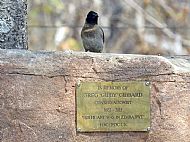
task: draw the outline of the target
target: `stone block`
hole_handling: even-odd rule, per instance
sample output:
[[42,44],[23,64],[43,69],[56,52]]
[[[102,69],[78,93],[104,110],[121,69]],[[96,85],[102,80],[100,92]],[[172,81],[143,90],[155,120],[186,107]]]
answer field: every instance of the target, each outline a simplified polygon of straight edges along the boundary
[[27,49],[27,27],[26,23],[27,9],[27,1],[25,0],[1,0],[0,3],[0,48],[3,49]]
[[[0,50],[0,141],[7,142],[96,142],[180,142],[190,142],[190,63],[190,56],[185,56],[170,57],[138,55],[95,53],[71,52],[34,52],[22,50]],[[86,133],[76,132],[76,110],[75,89],[77,81],[145,81],[149,80],[151,84],[151,128],[149,132],[96,132]]]

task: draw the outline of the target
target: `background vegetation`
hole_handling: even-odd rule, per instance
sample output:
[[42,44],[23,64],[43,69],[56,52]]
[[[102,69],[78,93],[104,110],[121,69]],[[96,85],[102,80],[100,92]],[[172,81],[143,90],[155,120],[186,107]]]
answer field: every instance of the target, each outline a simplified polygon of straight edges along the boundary
[[83,51],[80,36],[80,32],[84,22],[87,13],[91,10],[98,12],[100,17],[99,24],[104,28],[106,39],[105,48],[104,52],[127,53],[171,55],[185,55],[190,54],[190,13],[189,9],[190,5],[190,0],[28,0],[29,10],[28,25],[29,33],[29,49],[34,50],[76,50]]

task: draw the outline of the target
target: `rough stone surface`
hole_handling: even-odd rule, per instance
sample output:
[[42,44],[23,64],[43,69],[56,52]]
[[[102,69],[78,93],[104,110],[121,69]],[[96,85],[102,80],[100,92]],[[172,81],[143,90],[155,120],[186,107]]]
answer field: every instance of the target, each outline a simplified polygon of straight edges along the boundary
[[[105,54],[74,52],[33,52],[22,50],[0,50],[0,141],[5,142],[94,142],[180,142],[190,142],[190,57],[186,56],[174,57],[148,56],[139,55]],[[151,128],[149,132],[121,132],[89,133],[77,133],[75,121],[75,86],[77,81],[127,81],[131,80],[149,80],[151,83]]]
[[27,39],[26,24],[27,6],[27,0],[1,0],[0,3],[0,48],[3,49],[27,49]]

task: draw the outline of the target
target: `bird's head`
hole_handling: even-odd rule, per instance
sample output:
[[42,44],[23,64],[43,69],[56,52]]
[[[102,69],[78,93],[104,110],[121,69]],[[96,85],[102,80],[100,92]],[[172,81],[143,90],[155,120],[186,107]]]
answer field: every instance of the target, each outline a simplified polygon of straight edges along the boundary
[[99,17],[97,13],[93,11],[90,11],[87,15],[86,19],[86,23],[89,24],[95,24],[93,25],[98,24],[98,17]]

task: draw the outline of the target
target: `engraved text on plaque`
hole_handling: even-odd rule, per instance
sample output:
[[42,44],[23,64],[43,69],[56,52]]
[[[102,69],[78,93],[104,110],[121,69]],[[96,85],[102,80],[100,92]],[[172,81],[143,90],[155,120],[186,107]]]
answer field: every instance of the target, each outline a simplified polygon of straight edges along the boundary
[[150,127],[150,88],[149,83],[145,82],[134,81],[132,82],[83,82],[79,84],[76,89],[77,116],[77,131],[83,132],[104,131],[147,131]]

